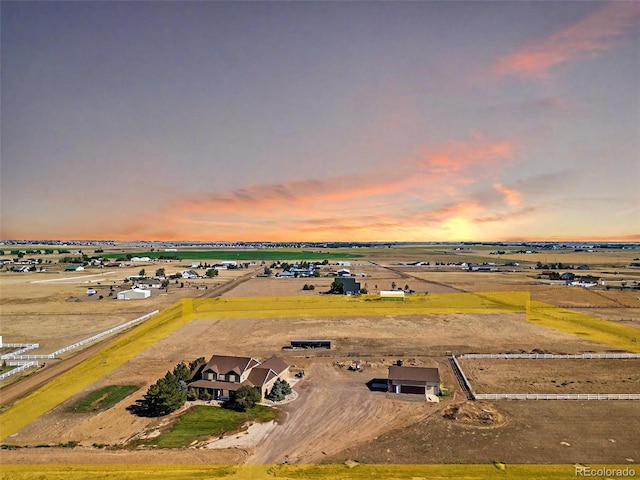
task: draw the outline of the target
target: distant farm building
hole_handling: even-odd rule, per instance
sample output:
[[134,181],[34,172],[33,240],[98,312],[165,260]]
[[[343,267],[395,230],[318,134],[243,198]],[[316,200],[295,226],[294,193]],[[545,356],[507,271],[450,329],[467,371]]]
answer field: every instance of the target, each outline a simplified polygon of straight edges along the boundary
[[440,379],[439,372],[437,368],[390,366],[388,376],[388,392],[402,394],[408,394],[431,395],[438,396],[440,393]]
[[65,267],[65,271],[83,271],[84,269],[84,267],[75,265],[69,265]]
[[341,269],[336,272],[336,275],[342,277],[346,277],[351,276],[351,273],[349,269]]
[[401,290],[381,290],[380,293],[380,298],[383,299],[396,299],[404,300],[405,298],[405,292]]
[[291,348],[301,348],[310,349],[308,348],[331,349],[331,340],[293,340],[290,342]]
[[577,277],[569,283],[574,286],[591,287],[604,284],[600,277],[588,276],[583,276],[581,277]]
[[279,358],[274,356],[262,363],[255,358],[213,355],[207,363],[202,365],[196,370],[188,387],[195,389],[199,397],[206,392],[214,399],[228,399],[231,391],[236,391],[243,386],[250,386],[258,389],[264,398],[277,380],[285,376],[289,370],[289,366]]
[[196,279],[200,277],[200,276],[196,271],[192,270],[182,271],[182,278],[189,279]]
[[117,299],[120,300],[143,299],[149,298],[151,296],[151,292],[149,290],[139,289],[130,289],[132,290],[127,290],[117,293]]
[[343,293],[349,295],[356,295],[360,293],[360,283],[356,282],[355,278],[348,277],[346,278],[336,278],[335,281],[341,283],[343,287]]
[[137,288],[143,289],[147,289],[154,288],[158,289],[162,287],[162,283],[160,280],[151,278],[149,279],[145,279],[138,281],[137,286]]

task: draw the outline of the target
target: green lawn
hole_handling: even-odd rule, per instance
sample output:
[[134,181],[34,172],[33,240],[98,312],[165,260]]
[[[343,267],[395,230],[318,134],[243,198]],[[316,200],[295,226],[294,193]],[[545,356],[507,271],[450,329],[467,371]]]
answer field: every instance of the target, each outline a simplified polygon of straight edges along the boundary
[[245,412],[239,412],[219,407],[198,405],[191,408],[178,418],[172,429],[154,438],[146,440],[145,445],[156,445],[161,448],[177,448],[190,445],[194,440],[218,436],[228,432],[238,431],[243,424],[248,421],[265,422],[276,419],[278,411],[265,406],[259,405]]
[[89,413],[106,410],[139,389],[139,387],[134,385],[113,385],[101,388],[90,393],[76,402],[71,408],[72,411],[78,413]]
[[137,252],[105,253],[104,258],[124,258],[128,253],[134,256],[141,257],[160,258],[158,257],[176,258],[183,260],[258,260],[288,260],[292,261],[299,260],[321,260],[357,258],[363,256],[358,254],[334,252],[316,252],[297,250],[277,250],[265,249],[263,250],[225,250],[191,251],[165,252],[161,251],[147,252]]

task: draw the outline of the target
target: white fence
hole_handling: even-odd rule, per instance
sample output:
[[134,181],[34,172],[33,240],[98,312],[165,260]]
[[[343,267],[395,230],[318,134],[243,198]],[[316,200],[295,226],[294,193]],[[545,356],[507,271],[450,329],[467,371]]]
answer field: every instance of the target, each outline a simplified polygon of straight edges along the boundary
[[635,359],[640,358],[640,354],[632,353],[595,353],[573,354],[504,354],[499,353],[495,354],[461,354],[458,358],[475,359],[559,359]]
[[[37,366],[39,364],[36,362],[29,362],[25,363],[21,363],[20,365],[13,369],[4,373],[0,374],[0,380],[2,380],[12,375],[16,374],[29,368]],[[12,362],[8,362],[8,365],[12,365],[14,363]]]
[[19,350],[14,351],[8,354],[1,355],[0,359],[13,358],[17,355],[19,355],[27,351],[39,348],[39,344],[35,343],[31,344],[19,343],[11,343],[7,344],[3,342],[0,347],[5,348],[18,348]]
[[640,400],[640,394],[475,394],[475,398],[478,400],[499,400],[503,399],[512,400]]
[[37,366],[38,363],[32,360],[53,359],[64,353],[84,345],[100,339],[106,336],[127,328],[135,324],[143,321],[158,313],[159,309],[152,312],[102,332],[86,339],[80,341],[49,354],[37,355],[21,355],[20,353],[36,348],[39,348],[39,344],[2,344],[3,347],[24,347],[23,349],[7,354],[1,356],[0,360],[14,360],[14,362],[7,362],[8,365],[21,365],[16,368],[4,373],[0,376],[0,380],[24,370],[32,366]]
[[159,312],[158,310],[152,312],[125,323],[117,326],[81,341],[58,350],[50,354],[49,358],[54,358],[68,351],[72,350],[81,346],[95,341],[101,338],[111,334],[129,327],[135,324],[143,321],[149,318]]
[[452,354],[451,358],[455,365],[461,378],[466,386],[471,397],[471,399],[475,399],[476,397],[475,393],[474,393],[470,383],[465,375],[463,370],[459,364],[455,356],[455,355]]

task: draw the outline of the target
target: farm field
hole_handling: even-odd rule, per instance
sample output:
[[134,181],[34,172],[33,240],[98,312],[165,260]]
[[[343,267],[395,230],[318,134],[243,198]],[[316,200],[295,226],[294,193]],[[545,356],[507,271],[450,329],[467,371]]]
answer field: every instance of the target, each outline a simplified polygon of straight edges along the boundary
[[473,359],[463,358],[459,361],[475,393],[618,393],[640,393],[640,359],[530,359]]
[[[353,260],[350,270],[367,274],[357,280],[374,294],[367,297],[333,297],[318,293],[329,288],[332,278],[255,278],[262,269],[219,272],[221,276],[179,288],[171,284],[167,295],[153,296],[148,303],[99,300],[85,296],[86,284],[67,281],[32,284],[29,280],[74,274],[0,274],[4,342],[8,341],[5,317],[12,332],[24,334],[25,341],[58,346],[69,333],[82,338],[152,310],[172,305],[182,313],[169,311],[119,336],[97,353],[0,414],[4,446],[17,446],[79,442],[78,448],[20,448],[0,451],[0,462],[14,464],[11,478],[29,478],[59,463],[113,464],[115,473],[121,464],[168,463],[179,472],[185,465],[254,463],[269,465],[286,461],[300,465],[353,460],[365,464],[407,464],[406,479],[418,475],[411,464],[448,462],[479,463],[507,462],[509,475],[517,464],[596,462],[626,464],[638,460],[632,432],[637,431],[638,402],[466,402],[445,356],[446,351],[486,353],[542,350],[557,353],[636,351],[638,344],[631,341],[639,322],[637,292],[544,285],[531,278],[535,271],[488,273],[453,271],[427,271],[372,264],[366,258]],[[128,442],[161,430],[183,412],[161,419],[137,417],[126,410],[151,384],[177,363],[216,354],[253,356],[262,360],[276,353],[295,369],[304,368],[308,375],[294,386],[299,398],[279,408],[280,420],[217,443],[214,438],[205,448],[172,450],[170,455],[154,451],[121,448]],[[388,367],[400,358],[408,365],[440,367],[443,385],[452,392],[438,404],[427,404],[414,398],[370,391],[365,384],[374,378],[385,378]],[[136,385],[137,391],[104,411],[89,414],[69,411],[75,402],[106,386]],[[331,339],[330,351],[282,350],[291,340],[303,338]],[[380,301],[374,293],[392,284],[417,290],[403,302]],[[615,385],[635,376],[631,370],[599,368],[598,385]],[[345,472],[363,472],[365,465],[350,469],[329,465],[341,479]],[[545,374],[518,370],[522,384]],[[358,359],[363,372],[348,372],[343,366]],[[506,471],[485,464],[481,469],[504,476]],[[31,339],[23,327],[40,333],[41,339]],[[316,291],[302,291],[304,283],[315,283]],[[115,450],[93,448],[93,443],[115,446]],[[533,321],[528,316],[526,305],[533,305]],[[190,474],[206,476],[205,471],[194,468]],[[553,469],[549,478],[564,478]],[[628,380],[631,389],[638,382]]]

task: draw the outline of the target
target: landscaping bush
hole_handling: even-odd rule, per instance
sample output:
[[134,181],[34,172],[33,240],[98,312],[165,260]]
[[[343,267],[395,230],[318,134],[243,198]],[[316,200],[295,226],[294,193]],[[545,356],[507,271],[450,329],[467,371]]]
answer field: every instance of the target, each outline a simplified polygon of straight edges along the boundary
[[284,398],[292,392],[291,388],[289,384],[286,380],[278,379],[274,382],[274,385],[272,389],[266,397],[269,400],[276,402],[284,400]]
[[254,407],[261,399],[261,393],[256,388],[248,386],[243,386],[234,392],[230,392],[230,397],[229,401],[225,403],[225,407],[238,411],[244,412]]

